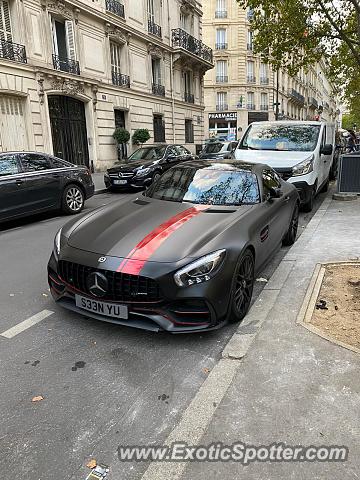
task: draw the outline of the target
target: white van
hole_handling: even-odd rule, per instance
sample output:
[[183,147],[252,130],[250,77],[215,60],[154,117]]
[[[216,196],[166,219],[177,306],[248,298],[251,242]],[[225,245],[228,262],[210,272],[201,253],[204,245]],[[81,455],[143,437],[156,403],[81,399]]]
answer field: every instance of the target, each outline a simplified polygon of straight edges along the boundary
[[239,160],[267,164],[275,170],[286,180],[294,184],[299,192],[304,211],[311,211],[316,194],[327,190],[329,182],[329,177],[333,159],[335,139],[335,125],[323,122],[311,121],[277,121],[275,122],[257,122],[250,124],[238,146],[235,152],[235,158]]

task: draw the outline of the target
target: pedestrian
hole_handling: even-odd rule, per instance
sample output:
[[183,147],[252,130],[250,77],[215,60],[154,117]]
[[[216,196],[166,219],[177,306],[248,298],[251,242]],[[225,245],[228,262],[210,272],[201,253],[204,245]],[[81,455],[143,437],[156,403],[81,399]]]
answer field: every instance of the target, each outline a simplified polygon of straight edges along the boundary
[[348,130],[350,136],[348,138],[348,149],[349,153],[356,151],[357,140],[355,132],[352,130]]

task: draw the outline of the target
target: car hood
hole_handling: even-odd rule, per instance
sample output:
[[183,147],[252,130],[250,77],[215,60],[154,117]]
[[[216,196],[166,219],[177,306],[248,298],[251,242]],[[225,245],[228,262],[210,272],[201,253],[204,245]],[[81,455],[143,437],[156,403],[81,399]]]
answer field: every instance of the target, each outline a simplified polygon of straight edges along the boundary
[[72,247],[100,255],[138,260],[162,262],[177,262],[187,257],[195,258],[225,246],[221,244],[221,234],[235,221],[253,206],[243,206],[234,208],[224,207],[199,206],[186,203],[168,202],[140,197],[125,203],[115,202],[95,212],[90,213],[82,218],[80,222],[65,229],[62,233],[68,237],[68,244]]
[[235,154],[235,158],[242,161],[266,164],[275,169],[280,168],[292,167],[305,160],[312,156],[313,152],[285,151],[276,151],[254,150],[236,149]]
[[140,160],[138,161],[134,161],[126,163],[120,163],[115,165],[112,168],[108,169],[108,173],[113,173],[124,172],[133,171],[140,168],[145,167],[150,167],[155,165],[159,163],[161,161],[159,160]]

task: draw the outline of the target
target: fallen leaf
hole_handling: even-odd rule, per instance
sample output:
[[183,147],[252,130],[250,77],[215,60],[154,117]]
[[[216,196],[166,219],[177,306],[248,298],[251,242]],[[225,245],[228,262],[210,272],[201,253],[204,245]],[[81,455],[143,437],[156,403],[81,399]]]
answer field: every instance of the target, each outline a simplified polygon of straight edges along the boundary
[[48,294],[45,293],[41,294],[45,297],[48,297]]
[[11,297],[14,297],[16,295],[12,293],[8,295]]
[[32,398],[32,402],[38,402],[44,400],[44,397],[40,395],[38,396],[36,396]]
[[91,459],[86,465],[89,469],[94,469],[97,465],[97,461],[95,459]]
[[265,278],[259,277],[261,278],[257,278],[256,281],[259,282],[267,283],[269,281]]
[[203,372],[206,374],[209,374],[210,373],[210,369],[206,368],[203,368]]

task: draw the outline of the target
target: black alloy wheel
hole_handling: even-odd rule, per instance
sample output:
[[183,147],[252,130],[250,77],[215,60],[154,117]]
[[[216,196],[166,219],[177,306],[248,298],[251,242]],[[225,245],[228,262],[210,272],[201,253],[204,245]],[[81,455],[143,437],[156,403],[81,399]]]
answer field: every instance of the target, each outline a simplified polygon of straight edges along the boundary
[[254,257],[250,250],[246,250],[246,251],[239,261],[234,274],[231,296],[231,306],[230,310],[229,323],[236,323],[242,321],[250,308],[254,284]]
[[299,206],[300,205],[296,204],[289,226],[288,230],[282,242],[284,246],[289,246],[294,244],[296,240],[298,230],[299,218]]

